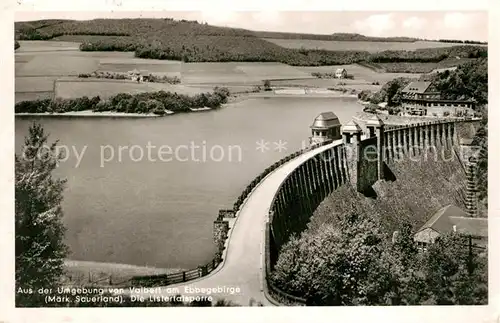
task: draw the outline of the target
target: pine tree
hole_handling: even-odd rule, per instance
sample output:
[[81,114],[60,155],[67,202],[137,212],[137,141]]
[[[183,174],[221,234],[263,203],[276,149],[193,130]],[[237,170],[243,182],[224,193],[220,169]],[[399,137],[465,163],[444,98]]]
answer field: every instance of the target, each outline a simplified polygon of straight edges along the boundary
[[65,186],[65,180],[53,178],[52,173],[57,166],[62,156],[56,153],[56,142],[49,145],[47,141],[47,136],[40,124],[34,123],[29,129],[29,133],[25,140],[21,155],[15,155],[15,214],[16,294],[16,306],[38,306],[43,305],[43,296],[36,292],[41,288],[52,288],[56,287],[63,272],[63,262],[68,253],[68,249],[63,241],[65,229],[62,223],[63,212],[60,205],[63,198],[62,194]]

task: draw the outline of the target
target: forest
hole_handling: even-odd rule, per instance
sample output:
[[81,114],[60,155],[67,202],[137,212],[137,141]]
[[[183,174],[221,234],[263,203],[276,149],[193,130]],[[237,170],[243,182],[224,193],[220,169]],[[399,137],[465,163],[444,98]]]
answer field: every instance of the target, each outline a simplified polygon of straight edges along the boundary
[[15,113],[60,113],[76,111],[92,111],[99,112],[108,111],[130,113],[153,113],[159,115],[165,115],[167,111],[178,112],[188,112],[193,108],[202,108],[204,107],[217,108],[222,104],[227,102],[230,93],[228,89],[216,87],[212,93],[202,93],[192,96],[182,95],[175,93],[162,91],[134,94],[120,93],[106,100],[102,100],[98,96],[91,98],[85,97],[73,99],[46,99],[30,101],[24,101],[16,103],[15,108]]
[[441,93],[442,98],[452,100],[475,99],[480,106],[488,103],[488,58],[481,58],[458,66],[456,70],[445,70],[444,72],[425,75],[421,76],[420,80],[425,81],[429,81],[433,83]]

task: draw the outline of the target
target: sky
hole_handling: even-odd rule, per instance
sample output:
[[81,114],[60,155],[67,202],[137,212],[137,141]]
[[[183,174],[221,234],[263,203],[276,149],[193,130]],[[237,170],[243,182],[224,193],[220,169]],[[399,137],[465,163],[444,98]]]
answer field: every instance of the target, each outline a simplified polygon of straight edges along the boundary
[[238,11],[217,7],[213,8],[207,7],[202,10],[194,11],[112,11],[91,12],[77,11],[60,12],[40,11],[32,11],[16,12],[15,21],[25,20],[48,19],[62,18],[83,20],[97,18],[114,18],[137,17],[188,19],[220,26],[236,27],[254,30],[327,34],[339,32],[346,33],[357,33],[369,36],[401,36],[431,39],[452,39],[488,41],[488,11],[371,11],[367,12],[359,11]]

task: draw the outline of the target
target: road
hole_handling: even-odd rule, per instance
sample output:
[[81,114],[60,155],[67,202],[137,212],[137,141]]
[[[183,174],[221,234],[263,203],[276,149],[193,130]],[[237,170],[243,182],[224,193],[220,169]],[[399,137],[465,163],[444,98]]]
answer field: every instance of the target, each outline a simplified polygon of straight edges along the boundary
[[[172,296],[179,294],[186,296],[207,295],[207,290],[219,289],[220,292],[211,293],[214,299],[222,298],[244,306],[248,306],[251,299],[264,305],[272,305],[264,294],[264,240],[265,225],[268,220],[268,213],[273,198],[280,185],[288,175],[292,172],[302,163],[318,153],[337,145],[339,141],[334,142],[305,153],[286,163],[268,175],[251,193],[234,220],[230,224],[229,238],[227,239],[223,263],[209,275],[189,282],[161,287],[154,290],[142,291],[133,294],[147,297],[153,295]],[[195,288],[206,290],[196,292]]]

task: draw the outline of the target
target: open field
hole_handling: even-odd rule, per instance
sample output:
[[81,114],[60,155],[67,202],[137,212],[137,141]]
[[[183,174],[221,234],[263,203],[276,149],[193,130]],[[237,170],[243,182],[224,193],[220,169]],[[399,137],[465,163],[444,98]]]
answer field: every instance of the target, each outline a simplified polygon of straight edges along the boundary
[[206,83],[215,84],[252,84],[261,85],[263,80],[268,79],[282,79],[305,78],[314,78],[309,74],[294,67],[279,63],[262,63],[228,62],[226,63],[186,63],[182,64],[182,82],[196,84]]
[[382,42],[378,41],[374,42],[370,41],[327,41],[319,40],[297,39],[277,39],[265,38],[265,40],[286,48],[298,49],[302,48],[307,49],[319,49],[340,51],[345,50],[367,51],[373,53],[388,50],[406,50],[411,51],[423,48],[441,48],[459,45],[463,45],[465,44],[453,43],[446,43],[426,41],[404,42]]
[[174,92],[181,94],[193,95],[198,93],[211,91],[208,89],[184,86],[182,85],[172,85],[164,83],[138,83],[131,81],[99,79],[94,80],[86,79],[76,79],[63,79],[56,81],[55,88],[55,97],[67,99],[72,98],[76,98],[85,96],[89,97],[98,96],[102,99],[105,99],[120,93],[125,93],[134,94],[138,93],[160,91],[160,90]]
[[57,51],[79,51],[79,42],[55,41],[20,41],[21,47],[15,52],[18,53],[36,52]]
[[18,76],[15,80],[15,92],[52,92],[54,89],[54,81],[58,79],[58,77],[50,76],[23,77]]
[[181,65],[178,61],[177,64],[147,64],[141,63],[126,62],[122,63],[100,63],[97,71],[108,72],[116,72],[125,73],[132,70],[136,69],[140,71],[145,71],[159,75],[166,75],[171,77],[176,76],[180,78],[181,76]]
[[359,63],[365,66],[378,72],[385,73],[429,73],[433,71],[445,70],[446,69],[454,68],[462,64],[473,61],[475,59],[463,58],[448,58],[438,62],[411,62],[377,63],[369,62]]
[[15,103],[23,101],[32,101],[42,99],[49,99],[53,97],[54,91],[49,91],[51,92],[15,92]]
[[66,55],[56,55],[48,57],[42,55],[33,57],[30,61],[24,64],[17,72],[17,76],[52,76],[77,75],[80,73],[85,73],[93,71],[98,68],[98,62],[96,59]]
[[369,90],[375,92],[379,90],[383,85],[374,85],[370,83],[357,82],[347,83],[340,84],[339,80],[321,80],[290,80],[274,81],[270,83],[274,87],[294,87],[305,88],[332,89],[345,89],[348,91],[354,90],[356,93],[364,90]]
[[[124,72],[135,69],[142,70],[157,74],[164,74],[181,77],[181,62],[175,61],[138,59],[133,57],[133,53],[115,52],[80,52],[78,48],[74,51],[75,43],[50,41],[21,41],[21,47],[15,54],[15,102],[44,98],[51,98],[54,94],[54,81],[70,76],[74,77],[81,73],[89,73],[99,70],[105,71]],[[147,91],[170,90],[169,84],[145,84],[129,83],[124,86],[111,81],[104,87],[102,82],[107,80],[98,80],[102,83],[91,83],[71,85],[64,84],[64,90],[59,90],[60,96],[67,98],[86,95],[90,97],[97,95],[108,97],[117,93],[124,92],[134,93]],[[174,90],[180,93],[198,93],[203,90],[211,91],[213,87],[201,89],[194,89],[182,87],[178,87]]]
[[338,68],[345,68],[347,71],[347,73],[354,76],[354,80],[340,80],[346,83],[354,81],[355,82],[366,82],[370,83],[374,82],[378,82],[382,85],[387,82],[395,78],[400,77],[413,77],[417,78],[421,75],[417,73],[385,73],[357,64],[352,64],[350,65],[338,65],[332,66],[310,67],[294,67],[297,69],[304,72],[309,73],[317,72],[324,73],[329,73],[333,72]]
[[[227,87],[234,93],[251,91],[255,85],[263,85],[263,80],[270,79],[273,87],[339,88],[376,91],[385,83],[397,77],[420,77],[418,73],[384,73],[390,64],[373,64],[367,67],[359,64],[323,66],[315,67],[291,66],[280,63],[255,62],[187,63],[177,61],[135,58],[133,52],[81,52],[73,49],[76,43],[51,41],[22,41],[20,49],[24,47],[24,51],[16,51],[16,102],[38,98],[49,98],[53,96],[54,82],[57,83],[56,97],[69,98],[98,95],[104,98],[123,92],[134,93],[164,90],[187,94],[193,94],[211,91],[215,85]],[[90,73],[94,71],[126,72],[134,69],[180,77],[182,85],[127,82],[112,80],[86,80],[74,78],[80,73]],[[310,73],[317,72],[325,73],[334,71],[338,68],[344,68],[353,76],[355,80],[319,79],[313,77]],[[411,44],[402,42],[396,44],[403,46]],[[372,42],[377,46],[386,43]],[[450,65],[455,62],[448,58]],[[418,63],[422,66],[428,63]],[[441,45],[445,43],[431,43]]]

